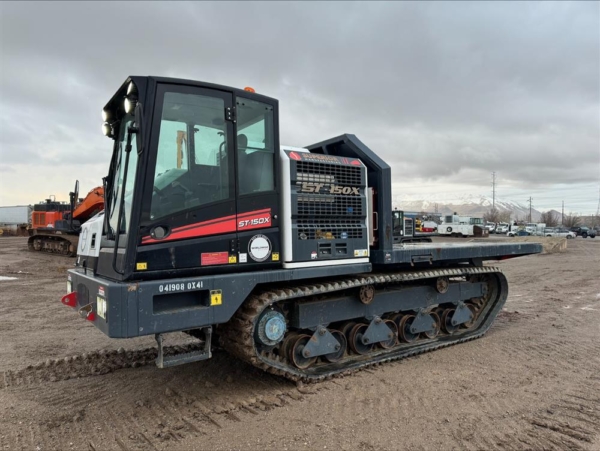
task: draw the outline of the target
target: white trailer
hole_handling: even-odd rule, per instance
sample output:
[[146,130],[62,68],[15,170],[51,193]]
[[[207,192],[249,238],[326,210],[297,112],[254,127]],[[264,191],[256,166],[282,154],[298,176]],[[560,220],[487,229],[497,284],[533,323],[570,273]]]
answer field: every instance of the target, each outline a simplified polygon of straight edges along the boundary
[[449,236],[475,236],[475,227],[477,226],[483,229],[484,219],[465,216],[453,215],[448,215],[443,217],[443,222],[438,227],[438,234]]
[[28,205],[24,205],[22,206],[4,206],[0,207],[0,225],[17,225],[26,224],[30,222],[32,207]]

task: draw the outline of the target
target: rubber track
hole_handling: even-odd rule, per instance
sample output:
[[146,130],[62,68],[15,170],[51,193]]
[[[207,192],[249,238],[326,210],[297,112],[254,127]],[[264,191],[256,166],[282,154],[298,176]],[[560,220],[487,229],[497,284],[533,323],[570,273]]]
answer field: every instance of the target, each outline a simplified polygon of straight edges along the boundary
[[[314,382],[328,379],[335,375],[345,375],[375,365],[416,355],[478,338],[486,333],[508,297],[508,288],[505,277],[497,267],[458,267],[417,271],[364,275],[311,285],[305,285],[262,292],[251,296],[234,315],[230,321],[221,327],[219,331],[221,346],[231,354],[269,373],[285,377],[293,381]],[[278,356],[264,353],[258,354],[254,340],[254,324],[264,309],[270,305],[278,302],[312,296],[328,294],[365,285],[391,285],[406,282],[444,277],[477,276],[475,275],[494,274],[499,278],[496,299],[484,306],[478,318],[478,323],[476,328],[459,336],[445,336],[440,339],[428,340],[409,346],[378,351],[367,356],[356,357],[347,364],[343,361],[339,363],[326,365],[326,372],[319,372],[323,367],[315,368],[313,374],[302,372]]]
[[[70,235],[66,234],[62,235],[46,235],[41,233],[29,237],[28,242],[28,247],[30,251],[37,252],[42,252],[48,254],[56,254],[69,257],[75,257],[77,253],[79,238],[78,236]],[[68,241],[72,246],[73,252],[60,252],[46,249],[45,247],[37,251],[33,246],[34,239],[40,239],[47,244],[49,242],[54,243]]]

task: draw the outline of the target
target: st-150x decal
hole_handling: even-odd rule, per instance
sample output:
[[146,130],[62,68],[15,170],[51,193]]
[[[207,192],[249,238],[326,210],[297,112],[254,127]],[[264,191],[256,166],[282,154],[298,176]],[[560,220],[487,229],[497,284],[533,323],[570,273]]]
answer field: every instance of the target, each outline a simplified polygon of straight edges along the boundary
[[[309,182],[302,182],[300,191],[304,193],[314,193],[335,194],[356,195],[356,196],[360,195],[359,188],[355,187],[342,186],[333,184],[328,184]],[[325,189],[323,192],[323,187]]]

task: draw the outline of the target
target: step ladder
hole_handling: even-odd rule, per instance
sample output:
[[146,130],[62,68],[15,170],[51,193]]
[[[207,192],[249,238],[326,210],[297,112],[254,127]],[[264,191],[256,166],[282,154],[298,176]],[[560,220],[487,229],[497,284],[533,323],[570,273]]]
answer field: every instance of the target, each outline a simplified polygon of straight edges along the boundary
[[155,338],[158,346],[158,354],[156,360],[156,364],[158,368],[166,368],[188,363],[209,359],[212,356],[211,349],[212,327],[210,326],[194,330],[194,336],[198,336],[198,332],[204,336],[203,344],[204,343],[203,348],[190,352],[165,355],[163,344],[163,334],[155,334]]

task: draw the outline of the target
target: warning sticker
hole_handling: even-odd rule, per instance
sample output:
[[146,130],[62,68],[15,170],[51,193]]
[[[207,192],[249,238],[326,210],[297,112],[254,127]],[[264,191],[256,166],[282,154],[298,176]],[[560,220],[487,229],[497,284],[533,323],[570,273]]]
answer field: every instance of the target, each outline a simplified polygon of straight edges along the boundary
[[220,305],[222,305],[222,290],[211,290],[210,292],[211,306]]
[[212,265],[229,264],[229,252],[216,252],[214,253],[201,253],[201,265]]

